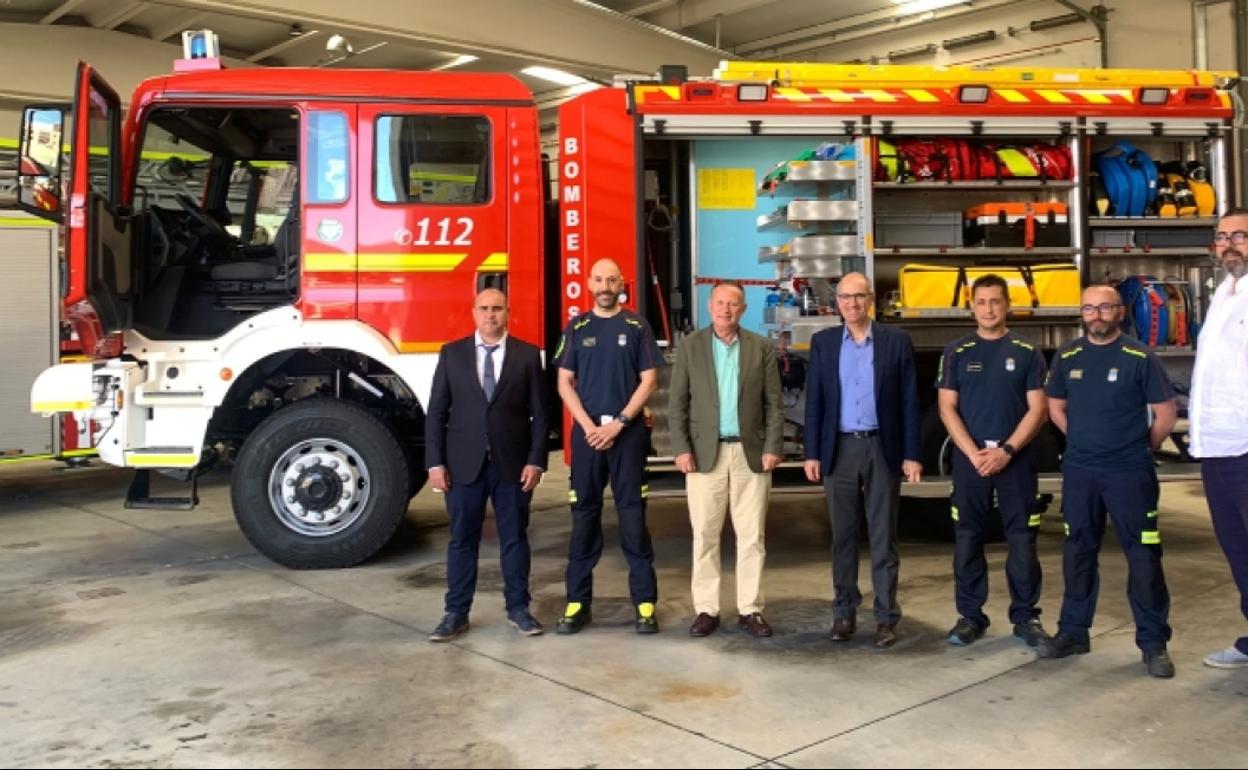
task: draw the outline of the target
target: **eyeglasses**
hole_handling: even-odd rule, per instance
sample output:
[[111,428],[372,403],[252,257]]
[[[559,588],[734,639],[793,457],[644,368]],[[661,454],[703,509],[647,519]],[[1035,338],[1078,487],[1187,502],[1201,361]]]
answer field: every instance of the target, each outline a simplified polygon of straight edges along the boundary
[[1080,307],[1082,315],[1105,314],[1109,313],[1122,306],[1120,303],[1102,303],[1098,305],[1086,304]]
[[841,301],[846,302],[854,301],[852,302],[865,302],[870,295],[866,293],[854,293],[850,294],[844,293],[839,293],[835,296]]
[[1237,230],[1229,233],[1225,232],[1217,232],[1214,237],[1214,244],[1218,246],[1224,246],[1229,243],[1238,246],[1242,246],[1248,239],[1248,232],[1241,230]]

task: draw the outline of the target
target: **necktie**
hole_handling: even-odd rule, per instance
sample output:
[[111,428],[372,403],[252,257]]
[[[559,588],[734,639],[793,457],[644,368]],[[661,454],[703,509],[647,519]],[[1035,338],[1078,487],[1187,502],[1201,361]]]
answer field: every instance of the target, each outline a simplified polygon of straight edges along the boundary
[[492,400],[496,386],[496,379],[494,366],[493,353],[498,349],[499,345],[480,345],[486,352],[483,368],[482,384],[485,396],[488,402]]

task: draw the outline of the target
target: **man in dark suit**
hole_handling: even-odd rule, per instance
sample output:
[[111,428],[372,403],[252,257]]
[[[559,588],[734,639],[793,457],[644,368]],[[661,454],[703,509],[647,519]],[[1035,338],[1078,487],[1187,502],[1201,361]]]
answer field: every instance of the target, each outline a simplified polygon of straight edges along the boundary
[[448,591],[445,600],[445,615],[429,639],[436,642],[449,641],[468,629],[468,618],[476,586],[478,554],[487,500],[492,501],[498,532],[508,622],[524,635],[540,635],[544,629],[529,613],[530,550],[526,535],[532,491],[541,479],[547,460],[548,415],[544,397],[544,380],[538,347],[507,335],[508,298],[496,288],[479,292],[472,309],[478,332],[471,336],[447,344],[442,348],[433,381],[426,424],[426,452],[431,487],[445,493],[451,528],[447,562]]
[[685,338],[678,353],[670,390],[670,421],[675,464],[686,476],[689,515],[693,531],[693,564],[691,588],[696,616],[689,633],[694,637],[706,637],[719,626],[720,586],[720,540],[726,512],[731,513],[737,544],[737,590],[738,626],[754,637],[770,637],[773,631],[763,617],[762,573],[765,559],[765,526],[772,471],[782,460],[784,419],[779,376],[773,347],[767,339],[740,328],[740,320],[746,309],[744,290],[737,284],[721,284],[713,288],[708,306],[713,324]]
[[864,504],[870,545],[877,628],[875,646],[890,647],[897,641],[895,628],[902,615],[896,598],[899,564],[896,535],[901,478],[916,482],[921,478],[919,408],[913,348],[905,332],[872,322],[869,312],[874,296],[868,279],[858,272],[844,276],[836,287],[837,304],[844,326],[825,330],[813,336],[806,392],[805,431],[805,471],[810,482],[822,481],[827,495],[833,535],[832,556],[835,594],[831,640],[848,641],[856,630],[856,612],[863,598],[858,587],[858,520]]

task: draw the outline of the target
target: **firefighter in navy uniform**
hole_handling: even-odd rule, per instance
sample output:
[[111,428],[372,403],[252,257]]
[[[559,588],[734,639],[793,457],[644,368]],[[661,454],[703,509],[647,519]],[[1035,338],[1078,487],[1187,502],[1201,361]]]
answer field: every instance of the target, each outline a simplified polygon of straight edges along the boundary
[[1041,519],[1035,508],[1037,485],[1037,461],[1031,442],[1047,421],[1047,401],[1043,391],[1046,367],[1042,356],[1032,343],[1009,331],[1006,324],[1009,308],[1008,283],[998,275],[980,276],[972,285],[972,304],[978,330],[948,345],[941,360],[937,385],[941,418],[955,446],[952,460],[953,486],[951,509],[956,538],[954,570],[956,584],[955,601],[959,616],[947,639],[951,645],[967,645],[984,635],[990,620],[982,610],[988,596],[988,571],[983,544],[995,493],[1008,545],[1006,572],[1011,601],[1009,612],[1014,634],[1033,648],[1047,637],[1038,617],[1042,573],[1036,550],[1036,533]]
[[1039,657],[1058,658],[1090,652],[1089,630],[1094,616],[1099,586],[1097,561],[1108,512],[1128,561],[1128,597],[1136,627],[1136,642],[1149,675],[1165,678],[1174,676],[1174,667],[1166,650],[1172,632],[1168,624],[1169,598],[1161,563],[1162,551],[1157,512],[1159,490],[1152,454],[1171,431],[1177,419],[1173,391],[1159,359],[1143,343],[1121,334],[1123,307],[1117,290],[1107,286],[1089,286],[1083,293],[1081,312],[1086,335],[1063,346],[1053,357],[1046,389],[1052,421],[1067,434],[1067,447],[1063,460],[1062,505],[1067,532],[1062,556],[1065,588],[1058,634],[1040,645]]
[[649,447],[648,434],[642,418],[644,406],[657,385],[657,368],[665,363],[647,321],[619,306],[622,279],[618,264],[604,258],[591,266],[588,287],[596,302],[592,311],[570,320],[556,352],[559,392],[572,417],[570,496],[573,524],[566,575],[567,607],[555,630],[560,634],[578,633],[591,619],[592,573],[603,551],[602,512],[604,487],[610,482],[619,520],[621,547],[628,561],[630,598],[636,610],[635,630],[643,635],[659,631],[655,611],[657,586],[650,535],[646,526],[646,488],[644,470]]

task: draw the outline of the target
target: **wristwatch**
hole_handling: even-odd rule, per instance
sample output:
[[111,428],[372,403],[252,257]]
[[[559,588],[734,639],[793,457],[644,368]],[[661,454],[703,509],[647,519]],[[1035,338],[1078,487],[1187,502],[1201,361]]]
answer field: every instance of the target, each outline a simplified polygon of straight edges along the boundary
[[617,421],[621,423],[624,427],[628,427],[631,422],[631,418],[629,418],[623,411],[616,416]]
[[1007,442],[1001,444],[1000,448],[1011,458],[1015,456],[1016,449],[1012,445]]

